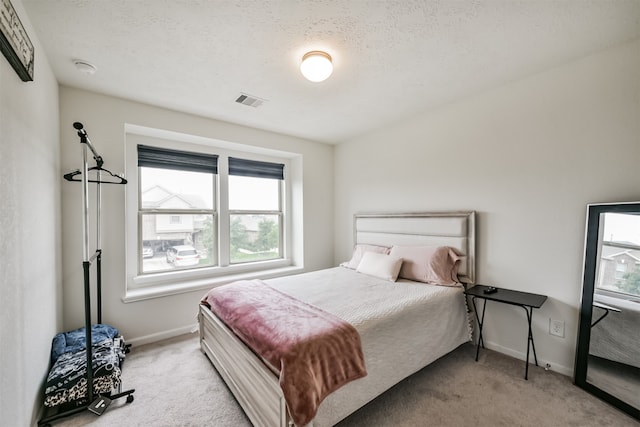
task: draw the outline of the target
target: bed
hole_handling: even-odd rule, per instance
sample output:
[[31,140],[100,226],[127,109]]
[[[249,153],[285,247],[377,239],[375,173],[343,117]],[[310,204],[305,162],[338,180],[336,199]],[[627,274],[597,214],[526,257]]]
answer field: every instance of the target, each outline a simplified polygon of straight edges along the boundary
[[[438,213],[360,214],[354,215],[354,258],[339,267],[264,281],[269,287],[330,313],[352,325],[360,335],[367,375],[349,382],[324,398],[309,426],[318,427],[334,425],[394,385],[471,339],[470,323],[462,286],[442,286],[398,278],[395,282],[362,272],[352,264],[359,248],[369,246],[405,248],[412,247],[451,247],[459,258],[456,281],[465,284],[473,283],[475,275],[475,212],[436,212]],[[277,370],[254,352],[205,305],[199,305],[200,347],[223,378],[254,426],[294,426],[279,382]]]

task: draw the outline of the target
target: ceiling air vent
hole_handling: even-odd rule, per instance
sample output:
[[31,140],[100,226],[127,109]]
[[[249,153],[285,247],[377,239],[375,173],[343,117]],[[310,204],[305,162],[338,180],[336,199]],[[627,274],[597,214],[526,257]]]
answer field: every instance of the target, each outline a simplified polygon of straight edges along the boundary
[[266,100],[258,98],[257,97],[245,94],[241,94],[235,101],[235,102],[256,108],[263,104]]

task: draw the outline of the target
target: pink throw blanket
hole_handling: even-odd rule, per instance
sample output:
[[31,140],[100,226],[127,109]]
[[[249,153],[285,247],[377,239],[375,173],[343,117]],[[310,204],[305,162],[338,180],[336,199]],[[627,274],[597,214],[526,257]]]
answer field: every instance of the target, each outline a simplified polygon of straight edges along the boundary
[[204,296],[201,303],[207,306],[251,348],[279,371],[279,380],[290,415],[297,426],[305,426],[315,417],[318,407],[325,397],[348,382],[366,376],[366,371],[359,333],[352,325],[314,306],[298,300],[271,287],[259,280],[237,282],[212,289]]

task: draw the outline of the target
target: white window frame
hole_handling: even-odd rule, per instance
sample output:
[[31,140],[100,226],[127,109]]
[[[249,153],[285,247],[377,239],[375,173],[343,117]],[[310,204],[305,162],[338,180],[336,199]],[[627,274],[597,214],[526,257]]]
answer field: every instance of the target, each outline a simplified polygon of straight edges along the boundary
[[[292,178],[289,172],[291,161],[297,154],[265,149],[256,147],[154,129],[129,124],[125,128],[125,154],[127,178],[129,182],[126,188],[126,282],[124,302],[130,302],[202,289],[212,288],[212,284],[223,283],[246,278],[266,278],[303,271],[303,266],[294,262],[294,258],[301,259],[299,255],[300,251],[293,248],[292,230],[301,228],[293,225],[293,216],[291,198]],[[217,215],[217,231],[219,246],[219,265],[189,270],[169,271],[142,274],[138,259],[141,241],[138,219],[139,176],[137,162],[137,144],[148,145],[177,150],[208,153],[218,155],[218,173],[216,179],[217,206],[213,207]],[[229,264],[229,248],[230,214],[228,203],[228,157],[233,157],[266,162],[281,163],[285,165],[285,178],[281,182],[282,227],[281,231],[282,247],[281,252],[282,258],[272,260],[235,264]]]

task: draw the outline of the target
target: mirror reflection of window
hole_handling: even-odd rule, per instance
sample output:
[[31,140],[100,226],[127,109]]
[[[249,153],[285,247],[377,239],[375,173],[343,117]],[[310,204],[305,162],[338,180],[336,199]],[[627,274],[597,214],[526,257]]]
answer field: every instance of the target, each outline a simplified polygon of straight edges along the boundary
[[600,217],[603,223],[602,242],[600,253],[600,262],[598,268],[598,276],[597,290],[614,293],[620,296],[640,297],[640,215],[613,213],[605,213]]
[[624,276],[626,272],[626,269],[627,265],[623,262],[626,260],[622,259],[616,264],[616,273],[615,278],[618,279],[623,279]]
[[640,420],[640,322],[640,202],[593,204],[588,206],[583,291],[575,375],[575,384],[581,387]]

